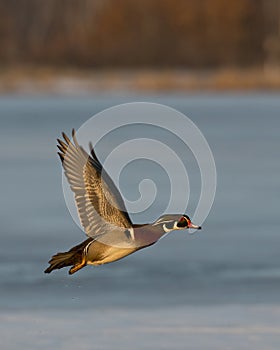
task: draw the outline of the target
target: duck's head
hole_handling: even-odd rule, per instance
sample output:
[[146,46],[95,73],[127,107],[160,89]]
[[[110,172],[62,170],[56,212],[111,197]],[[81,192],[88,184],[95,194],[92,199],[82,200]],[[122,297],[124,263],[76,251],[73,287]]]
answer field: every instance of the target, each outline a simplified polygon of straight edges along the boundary
[[155,223],[154,225],[161,225],[163,229],[165,232],[169,232],[173,230],[190,229],[201,229],[201,226],[196,225],[192,223],[191,219],[186,215],[185,214],[181,215],[174,214],[170,214],[168,215],[164,215],[159,218]]

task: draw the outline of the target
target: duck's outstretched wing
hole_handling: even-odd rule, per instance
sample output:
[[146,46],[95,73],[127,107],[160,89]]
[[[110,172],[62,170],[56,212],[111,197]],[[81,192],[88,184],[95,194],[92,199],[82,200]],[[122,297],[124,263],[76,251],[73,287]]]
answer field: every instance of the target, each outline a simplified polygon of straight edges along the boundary
[[113,182],[100,163],[91,145],[90,146],[91,156],[79,145],[75,136],[75,132],[73,128],[72,133],[72,143],[65,133],[62,133],[63,141],[58,139],[59,154],[67,179],[74,194],[80,220],[86,234],[90,237],[95,238],[111,230],[113,225],[122,228],[132,228],[132,223],[127,212],[122,198],[118,190]]

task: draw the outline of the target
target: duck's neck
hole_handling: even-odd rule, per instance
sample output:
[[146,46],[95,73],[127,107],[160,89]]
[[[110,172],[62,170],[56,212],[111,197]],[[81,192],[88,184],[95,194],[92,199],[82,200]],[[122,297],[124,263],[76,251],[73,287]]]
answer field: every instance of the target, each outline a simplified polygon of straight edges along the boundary
[[165,228],[161,225],[157,225],[147,224],[145,225],[135,225],[133,226],[135,242],[141,246],[145,246],[150,245],[156,242],[163,236],[172,230]]

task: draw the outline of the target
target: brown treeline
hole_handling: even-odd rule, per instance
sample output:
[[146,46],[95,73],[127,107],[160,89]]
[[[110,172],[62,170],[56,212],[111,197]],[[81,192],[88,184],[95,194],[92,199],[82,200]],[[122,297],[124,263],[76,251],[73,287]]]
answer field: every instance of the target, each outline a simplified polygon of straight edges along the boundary
[[212,68],[220,66],[235,66],[242,67],[255,66],[263,64],[265,54],[263,45],[266,33],[266,26],[262,0],[88,0],[0,0],[0,62],[5,65],[16,64],[27,64],[99,68],[130,67],[155,67]]

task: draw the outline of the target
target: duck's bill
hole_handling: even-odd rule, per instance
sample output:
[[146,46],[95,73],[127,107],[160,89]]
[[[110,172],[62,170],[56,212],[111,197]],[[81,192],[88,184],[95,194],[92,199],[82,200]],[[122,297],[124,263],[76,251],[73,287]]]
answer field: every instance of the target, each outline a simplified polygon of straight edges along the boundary
[[190,229],[194,229],[198,230],[202,229],[202,227],[194,224],[193,223],[189,223],[191,224],[187,227]]

